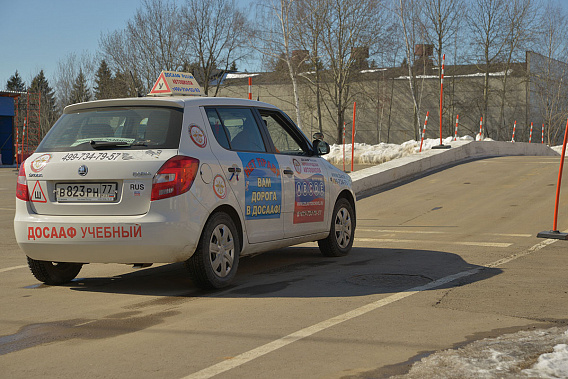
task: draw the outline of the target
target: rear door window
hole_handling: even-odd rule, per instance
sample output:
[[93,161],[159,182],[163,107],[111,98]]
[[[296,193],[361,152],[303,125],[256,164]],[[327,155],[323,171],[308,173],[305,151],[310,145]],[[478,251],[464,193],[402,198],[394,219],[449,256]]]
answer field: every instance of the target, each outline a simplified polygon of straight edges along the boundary
[[259,128],[256,119],[252,110],[248,108],[236,108],[221,107],[217,108],[207,108],[206,111],[213,133],[220,145],[228,149],[237,151],[266,152],[266,147]]

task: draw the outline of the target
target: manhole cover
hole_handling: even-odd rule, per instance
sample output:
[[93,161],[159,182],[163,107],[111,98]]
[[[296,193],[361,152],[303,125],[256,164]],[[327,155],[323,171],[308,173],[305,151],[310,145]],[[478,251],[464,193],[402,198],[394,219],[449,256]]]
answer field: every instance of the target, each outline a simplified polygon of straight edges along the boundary
[[363,274],[361,275],[357,275],[347,279],[347,282],[355,285],[395,289],[406,289],[424,285],[432,281],[432,279],[420,275],[402,274]]

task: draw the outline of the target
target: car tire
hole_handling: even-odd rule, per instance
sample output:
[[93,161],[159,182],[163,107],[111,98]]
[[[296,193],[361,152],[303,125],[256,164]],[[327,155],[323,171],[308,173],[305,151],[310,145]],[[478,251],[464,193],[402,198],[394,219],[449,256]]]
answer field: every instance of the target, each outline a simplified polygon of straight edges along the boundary
[[231,217],[224,213],[220,212],[212,215],[205,225],[197,248],[195,252],[186,262],[186,266],[189,272],[190,277],[197,286],[203,289],[218,289],[228,286],[234,277],[238,267],[240,252],[240,247],[239,238],[236,227]]
[[336,203],[333,211],[329,235],[324,239],[318,241],[318,245],[321,253],[325,256],[330,257],[335,257],[344,256],[348,254],[352,247],[355,228],[354,210],[350,202],[344,198],[339,198]]
[[72,280],[77,276],[81,269],[83,264],[79,263],[59,262],[54,262],[37,260],[27,257],[29,268],[36,279],[48,285],[58,285],[70,282]]

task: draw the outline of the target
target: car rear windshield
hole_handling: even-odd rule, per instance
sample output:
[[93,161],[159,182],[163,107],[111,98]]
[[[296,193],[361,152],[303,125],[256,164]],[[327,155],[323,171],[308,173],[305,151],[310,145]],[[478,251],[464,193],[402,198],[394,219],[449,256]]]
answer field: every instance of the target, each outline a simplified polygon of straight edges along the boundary
[[177,149],[179,145],[183,115],[183,110],[178,108],[130,106],[132,107],[119,107],[95,108],[69,114],[64,114],[54,125],[37,148],[36,152],[74,151],[96,149],[157,149]]

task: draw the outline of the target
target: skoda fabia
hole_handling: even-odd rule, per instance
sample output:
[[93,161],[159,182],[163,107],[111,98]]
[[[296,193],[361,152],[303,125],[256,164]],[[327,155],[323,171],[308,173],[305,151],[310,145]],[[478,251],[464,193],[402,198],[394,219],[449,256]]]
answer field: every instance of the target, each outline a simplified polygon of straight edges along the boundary
[[155,263],[184,262],[193,281],[202,288],[220,288],[228,285],[235,275],[241,256],[316,240],[324,256],[343,256],[352,248],[355,226],[355,200],[350,177],[327,162],[321,155],[329,152],[329,146],[320,135],[312,142],[299,130],[286,114],[270,104],[242,99],[177,96],[143,98],[102,100],[68,106],[33,154],[20,167],[17,182],[16,213],[14,223],[17,242],[26,255],[33,275],[46,284],[62,284],[75,278],[84,263],[122,263],[142,267]]

